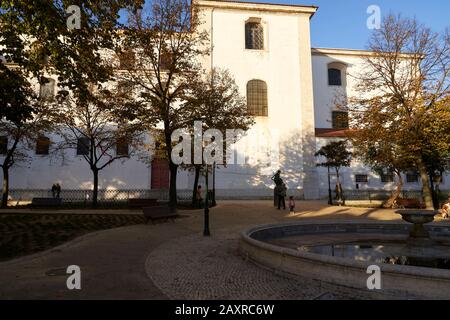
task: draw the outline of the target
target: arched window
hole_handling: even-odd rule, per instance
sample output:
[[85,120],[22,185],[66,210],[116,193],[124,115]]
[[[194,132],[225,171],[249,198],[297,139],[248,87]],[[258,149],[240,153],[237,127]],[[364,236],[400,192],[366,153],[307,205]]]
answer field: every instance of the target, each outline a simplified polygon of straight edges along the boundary
[[345,78],[347,66],[346,64],[337,61],[328,64],[328,84],[331,86],[346,86],[346,78]]
[[245,24],[245,39],[246,49],[253,49],[260,50],[264,49],[264,32],[263,27],[260,22],[258,22],[250,21]]
[[256,116],[268,116],[268,107],[267,90],[267,86],[265,82],[261,80],[252,80],[247,83],[247,105],[248,111],[251,115]]

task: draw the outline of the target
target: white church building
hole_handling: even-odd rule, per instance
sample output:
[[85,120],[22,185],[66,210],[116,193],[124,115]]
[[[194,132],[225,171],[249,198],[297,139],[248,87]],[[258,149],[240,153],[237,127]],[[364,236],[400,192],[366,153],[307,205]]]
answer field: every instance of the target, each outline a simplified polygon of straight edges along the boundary
[[[313,199],[326,198],[328,187],[327,169],[316,167],[318,160],[314,155],[319,148],[328,142],[345,137],[344,132],[348,127],[348,114],[335,106],[335,98],[338,93],[351,97],[354,93],[355,78],[348,76],[361,68],[363,57],[371,52],[359,50],[312,48],[310,37],[310,21],[319,8],[311,6],[225,1],[196,0],[196,4],[201,11],[202,27],[209,32],[211,52],[203,62],[207,69],[216,68],[228,69],[234,77],[242,95],[246,97],[249,110],[255,117],[255,124],[246,137],[237,144],[236,150],[245,154],[245,163],[216,167],[215,174],[216,197],[221,198],[266,198],[272,196],[274,184],[271,178],[278,169],[282,171],[281,176],[286,183],[290,193],[300,199]],[[11,189],[16,190],[47,190],[56,182],[60,183],[63,190],[92,189],[92,175],[86,163],[74,149],[69,161],[59,162],[46,155],[36,154],[32,162],[13,168],[11,172]],[[131,157],[124,162],[116,161],[100,172],[99,188],[105,190],[147,190],[164,191],[168,186],[169,173],[166,165],[160,161],[154,161],[149,165]],[[344,189],[375,190],[394,190],[395,182],[391,176],[380,176],[354,159],[350,168],[343,168],[341,178]],[[194,183],[194,173],[180,169],[177,183],[180,196],[188,197]],[[421,186],[418,174],[412,173],[405,176],[405,190],[420,190]],[[450,190],[450,176],[446,175],[440,186],[442,190]],[[335,179],[333,175],[330,179],[333,187]]]

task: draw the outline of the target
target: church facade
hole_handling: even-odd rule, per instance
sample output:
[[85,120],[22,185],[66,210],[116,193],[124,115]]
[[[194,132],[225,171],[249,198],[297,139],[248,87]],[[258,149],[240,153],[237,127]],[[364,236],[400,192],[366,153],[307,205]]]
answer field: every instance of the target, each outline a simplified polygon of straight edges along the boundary
[[[371,52],[357,50],[312,48],[310,38],[310,22],[318,8],[310,6],[224,1],[197,0],[196,4],[203,22],[202,26],[210,35],[211,53],[202,62],[207,69],[220,68],[229,70],[247,101],[247,106],[255,119],[255,124],[244,138],[237,143],[235,150],[244,159],[244,163],[217,167],[215,171],[215,185],[217,198],[263,198],[271,196],[274,184],[271,178],[276,170],[280,170],[290,194],[303,199],[319,199],[327,196],[328,176],[326,169],[316,167],[315,151],[330,141],[342,139],[348,126],[348,114],[336,107],[336,96],[353,96],[355,81],[349,74],[356,74],[362,66],[363,57]],[[60,163],[45,155],[35,155],[31,163],[11,169],[11,189],[48,189],[54,182],[59,182],[64,189],[91,189],[92,179],[86,164],[74,150],[71,161]],[[162,190],[168,187],[168,172],[164,163],[155,161],[149,165],[132,158],[125,161],[114,162],[100,173],[99,189],[110,190],[151,189]],[[341,178],[344,189],[391,190],[396,187],[393,177],[380,177],[355,159],[350,168],[343,168]],[[177,182],[179,190],[190,190],[194,183],[194,173],[180,169]],[[405,177],[405,189],[421,190],[418,174],[412,173]],[[450,176],[443,177],[441,189],[450,189]],[[330,180],[333,186],[335,179],[333,175]]]

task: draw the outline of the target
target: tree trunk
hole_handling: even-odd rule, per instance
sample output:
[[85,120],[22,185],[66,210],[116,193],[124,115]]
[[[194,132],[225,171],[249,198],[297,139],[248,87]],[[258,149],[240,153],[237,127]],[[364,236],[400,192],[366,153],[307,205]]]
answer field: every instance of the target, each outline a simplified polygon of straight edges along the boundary
[[438,197],[437,196],[434,180],[434,174],[430,173],[429,174],[430,186],[432,194],[432,198],[433,204],[434,209],[439,209]]
[[177,172],[178,166],[175,164],[170,160],[169,161],[170,177],[169,198],[169,204],[170,212],[174,213],[175,212],[177,211],[177,186],[176,182],[177,176]]
[[92,204],[92,208],[97,208],[98,202],[98,170],[94,169],[93,170],[94,180],[93,193]]
[[9,186],[9,172],[8,168],[4,167],[3,168],[3,180],[2,197],[1,208],[7,208],[8,204]]
[[383,208],[392,208],[394,203],[398,198],[400,195],[402,191],[403,184],[403,180],[400,172],[395,172],[397,176],[398,179],[396,189],[395,191],[387,201],[383,204]]
[[340,205],[345,205],[345,199],[343,193],[342,186],[340,182],[339,168],[338,170],[336,167],[336,177],[338,189],[338,200],[340,203]]
[[198,184],[200,173],[200,166],[198,165],[196,165],[194,166],[195,170],[195,174],[193,190],[192,197],[192,205],[193,207],[197,206],[197,192]]
[[419,171],[421,179],[423,196],[425,204],[427,210],[434,210],[434,208],[432,196],[432,192],[430,187],[430,183],[428,173],[425,165],[422,159],[419,159],[418,163],[417,164]]

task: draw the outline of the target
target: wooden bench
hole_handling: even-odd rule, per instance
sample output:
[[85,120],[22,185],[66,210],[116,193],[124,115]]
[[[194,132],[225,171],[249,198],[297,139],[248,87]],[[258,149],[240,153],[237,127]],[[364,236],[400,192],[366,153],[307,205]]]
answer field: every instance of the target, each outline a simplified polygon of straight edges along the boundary
[[173,223],[174,222],[174,218],[177,217],[177,213],[174,213],[170,212],[170,208],[167,206],[155,206],[151,207],[146,207],[142,208],[147,223],[151,220],[153,224],[156,220],[166,219],[165,220],[171,219]]
[[158,205],[157,200],[158,199],[145,199],[137,198],[135,199],[130,199],[128,200],[128,204],[129,208],[140,209],[146,207],[151,207],[156,206]]
[[422,209],[427,208],[421,199],[397,199],[396,201],[398,206],[405,208],[413,209],[414,208],[418,208]]
[[62,202],[62,199],[60,198],[33,198],[32,201],[31,206],[34,207],[57,207],[61,206]]

